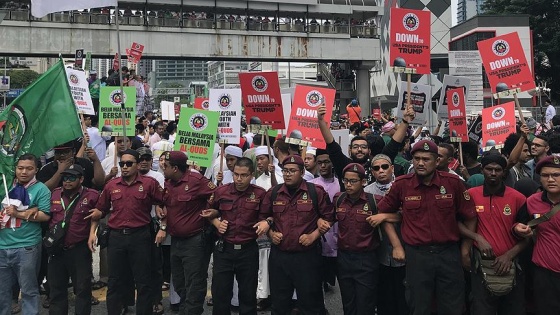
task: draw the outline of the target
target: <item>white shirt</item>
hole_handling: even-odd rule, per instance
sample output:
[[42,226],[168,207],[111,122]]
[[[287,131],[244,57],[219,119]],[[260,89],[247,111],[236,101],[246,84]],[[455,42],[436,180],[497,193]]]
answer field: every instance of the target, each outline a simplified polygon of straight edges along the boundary
[[166,151],[172,151],[173,149],[173,144],[168,140],[162,139],[162,140],[155,143],[151,146],[151,148],[153,156],[152,169],[156,171],[160,170],[159,169],[159,159],[162,153]]
[[[115,156],[111,155],[102,160],[101,164],[104,171],[106,177],[110,172],[111,170],[114,165],[114,157]],[[114,177],[120,177],[121,175],[121,170],[119,166],[118,165],[119,160],[120,162],[120,157],[117,156],[117,165],[118,171],[116,176]]]
[[97,155],[100,160],[104,159],[105,157],[107,147],[106,143],[106,139],[101,136],[99,132],[99,129],[95,127],[88,127],[87,130],[90,139],[90,143],[88,145],[93,148]]
[[545,117],[545,121],[548,125],[555,114],[556,116],[556,111],[555,107],[551,104],[552,105],[548,105],[548,106],[546,109]]

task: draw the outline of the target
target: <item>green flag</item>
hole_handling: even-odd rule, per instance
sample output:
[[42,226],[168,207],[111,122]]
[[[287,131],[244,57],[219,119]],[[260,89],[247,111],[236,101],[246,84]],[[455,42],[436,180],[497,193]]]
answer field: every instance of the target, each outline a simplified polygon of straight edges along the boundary
[[[64,143],[82,136],[81,126],[68,83],[62,60],[60,60],[30,86],[4,110],[0,114],[0,173],[5,174],[7,179],[8,187],[10,187],[15,173],[15,164],[20,156],[27,153],[33,154],[38,157],[54,146]],[[0,196],[4,195],[4,188],[0,186]]]

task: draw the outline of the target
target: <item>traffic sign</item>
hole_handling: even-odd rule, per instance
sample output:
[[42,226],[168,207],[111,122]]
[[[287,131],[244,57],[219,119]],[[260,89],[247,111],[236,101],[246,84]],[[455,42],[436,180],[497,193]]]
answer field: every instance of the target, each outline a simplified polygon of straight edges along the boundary
[[2,76],[0,84],[0,91],[8,91],[10,88],[10,77],[8,76]]

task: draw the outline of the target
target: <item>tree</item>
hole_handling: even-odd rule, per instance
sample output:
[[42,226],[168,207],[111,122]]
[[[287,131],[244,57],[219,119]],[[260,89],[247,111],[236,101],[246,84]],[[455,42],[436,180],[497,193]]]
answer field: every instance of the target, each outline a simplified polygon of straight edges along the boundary
[[533,33],[534,65],[534,73],[538,84],[545,83],[551,88],[551,95],[553,99],[560,100],[560,0],[486,0],[484,6],[485,13],[490,14],[528,14],[530,21],[530,27]]
[[28,69],[22,70],[11,70],[7,71],[7,75],[10,76],[10,88],[15,89],[26,88],[37,79],[40,75],[36,72]]

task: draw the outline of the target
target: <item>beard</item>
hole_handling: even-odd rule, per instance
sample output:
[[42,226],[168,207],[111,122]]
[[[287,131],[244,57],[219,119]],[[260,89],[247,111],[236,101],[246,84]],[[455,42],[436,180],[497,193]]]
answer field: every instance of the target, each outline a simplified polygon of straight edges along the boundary
[[363,158],[358,158],[356,155],[352,154],[351,153],[351,158],[354,163],[363,164],[368,161],[369,156],[365,154]]

